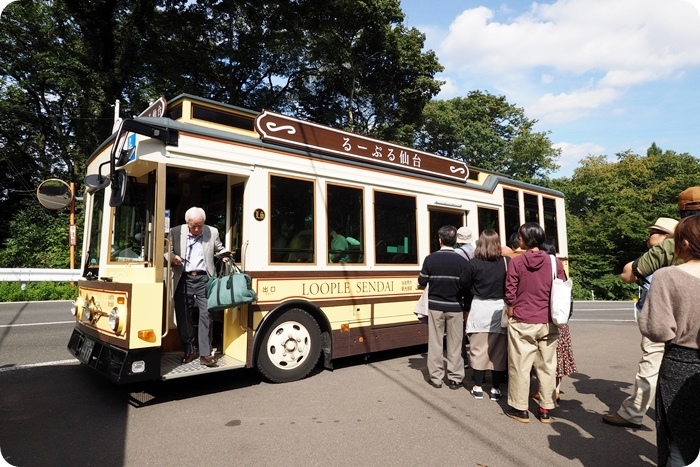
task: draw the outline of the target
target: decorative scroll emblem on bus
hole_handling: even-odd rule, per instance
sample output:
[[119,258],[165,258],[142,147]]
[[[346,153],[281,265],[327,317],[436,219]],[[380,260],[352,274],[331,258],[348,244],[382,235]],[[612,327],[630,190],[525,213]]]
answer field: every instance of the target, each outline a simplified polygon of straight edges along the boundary
[[465,183],[469,174],[468,166],[464,162],[433,154],[335,129],[321,125],[296,119],[269,111],[265,111],[256,117],[255,126],[263,141],[270,141],[319,152],[381,165],[385,167],[440,177]]

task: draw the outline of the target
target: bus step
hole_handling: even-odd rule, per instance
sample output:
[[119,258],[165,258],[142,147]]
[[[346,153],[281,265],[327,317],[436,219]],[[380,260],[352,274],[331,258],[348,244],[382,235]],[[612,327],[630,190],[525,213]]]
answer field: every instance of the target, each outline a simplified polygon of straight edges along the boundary
[[223,355],[219,356],[216,367],[208,367],[201,364],[198,358],[191,362],[186,364],[181,364],[182,353],[165,353],[161,358],[161,371],[163,380],[172,379],[200,374],[236,369],[245,367],[245,362],[240,361],[229,356]]

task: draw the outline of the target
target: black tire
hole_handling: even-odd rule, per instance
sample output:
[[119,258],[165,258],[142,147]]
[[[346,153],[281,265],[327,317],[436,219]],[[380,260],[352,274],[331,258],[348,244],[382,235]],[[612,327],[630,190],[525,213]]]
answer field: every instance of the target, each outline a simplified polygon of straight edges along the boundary
[[279,383],[294,381],[305,377],[315,368],[320,356],[320,327],[314,318],[307,312],[301,309],[293,308],[276,317],[266,330],[261,342],[257,357],[256,365],[259,372],[267,379],[272,382]]

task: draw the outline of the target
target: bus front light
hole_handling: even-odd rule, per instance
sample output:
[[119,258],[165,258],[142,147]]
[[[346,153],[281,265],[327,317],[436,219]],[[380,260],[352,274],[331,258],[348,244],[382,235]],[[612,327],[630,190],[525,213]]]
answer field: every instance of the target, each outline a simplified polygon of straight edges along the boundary
[[109,325],[112,330],[117,334],[121,334],[122,327],[122,321],[120,318],[120,314],[118,308],[114,307],[109,314]]
[[71,314],[79,319],[81,318],[83,309],[85,305],[85,301],[82,296],[78,296],[75,300],[73,300],[71,307]]
[[146,330],[139,330],[137,334],[138,338],[147,342],[151,343],[156,342],[156,335],[153,329],[148,329]]
[[141,373],[145,372],[145,361],[141,360],[137,361],[132,362],[131,368],[131,372],[134,373]]

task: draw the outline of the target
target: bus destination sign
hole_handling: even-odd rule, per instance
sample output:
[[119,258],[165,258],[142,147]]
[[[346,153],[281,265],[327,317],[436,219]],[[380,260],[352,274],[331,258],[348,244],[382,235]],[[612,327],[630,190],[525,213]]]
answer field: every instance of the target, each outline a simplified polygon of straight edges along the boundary
[[433,154],[335,129],[325,126],[300,120],[265,110],[255,120],[256,129],[263,141],[272,141],[296,147],[368,162],[402,170],[425,174],[462,182],[466,182],[469,172],[468,166],[464,162]]

